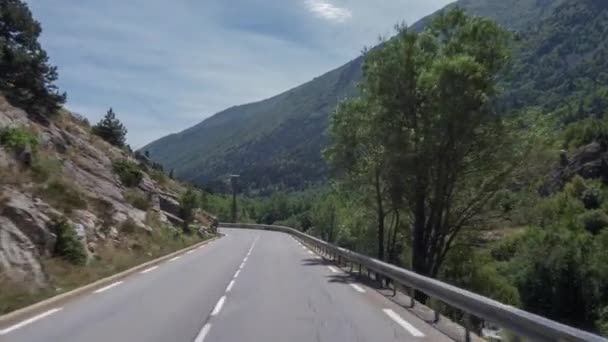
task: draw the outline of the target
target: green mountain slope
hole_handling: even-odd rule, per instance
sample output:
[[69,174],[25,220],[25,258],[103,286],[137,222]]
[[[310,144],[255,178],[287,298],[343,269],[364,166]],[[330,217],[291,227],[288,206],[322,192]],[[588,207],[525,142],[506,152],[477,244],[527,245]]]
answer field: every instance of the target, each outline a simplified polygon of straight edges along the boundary
[[[327,126],[329,114],[340,100],[356,91],[356,83],[361,77],[362,58],[358,58],[343,66],[303,85],[272,98],[259,102],[231,108],[217,114],[195,126],[180,133],[167,136],[141,149],[149,151],[153,159],[164,164],[166,168],[174,168],[177,176],[186,180],[208,185],[224,178],[228,173],[239,173],[247,186],[253,188],[300,188],[323,180],[326,173],[325,165],[321,157],[321,152],[326,141],[324,133]],[[471,14],[490,16],[513,30],[524,31],[551,15],[565,0],[461,0],[449,6],[461,6]],[[424,26],[426,17],[413,26],[418,29]]]

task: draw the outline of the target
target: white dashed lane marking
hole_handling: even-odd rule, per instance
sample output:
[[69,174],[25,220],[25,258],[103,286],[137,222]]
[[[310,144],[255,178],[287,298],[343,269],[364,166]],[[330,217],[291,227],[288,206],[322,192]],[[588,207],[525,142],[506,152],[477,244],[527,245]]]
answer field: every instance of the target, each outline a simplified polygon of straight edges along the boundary
[[122,284],[124,282],[122,281],[118,281],[102,288],[95,290],[94,293],[102,293],[111,289]]
[[154,266],[152,267],[151,267],[140,272],[142,274],[144,274],[152,271],[157,269],[158,267],[159,266]]
[[394,321],[406,330],[415,337],[424,337],[425,335],[411,324],[405,320],[396,313],[391,309],[383,309],[383,312],[386,314]]
[[356,284],[349,284],[350,286],[358,292],[361,293],[365,293],[366,291],[360,286]]
[[194,342],[203,342],[205,338],[209,332],[211,328],[211,324],[207,323],[208,324],[205,324],[195,339]]
[[35,322],[51,315],[63,309],[61,308],[55,308],[50,310],[33,317],[16,324],[0,331],[0,335],[4,335],[21,328],[25,326]]

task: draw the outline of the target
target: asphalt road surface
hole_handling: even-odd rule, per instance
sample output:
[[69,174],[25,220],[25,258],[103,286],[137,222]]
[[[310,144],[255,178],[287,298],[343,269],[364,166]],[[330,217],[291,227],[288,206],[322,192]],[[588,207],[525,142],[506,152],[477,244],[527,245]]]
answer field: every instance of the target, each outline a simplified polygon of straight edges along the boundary
[[290,236],[282,233],[250,230],[222,229],[226,236],[200,248],[154,267],[132,275],[119,282],[93,291],[89,294],[12,326],[0,328],[0,341],[15,342],[123,342],[151,341],[156,342],[258,342],[279,341],[298,342],[321,341],[333,342],[346,341],[450,341],[447,337],[372,289],[355,282],[338,268],[325,262]]

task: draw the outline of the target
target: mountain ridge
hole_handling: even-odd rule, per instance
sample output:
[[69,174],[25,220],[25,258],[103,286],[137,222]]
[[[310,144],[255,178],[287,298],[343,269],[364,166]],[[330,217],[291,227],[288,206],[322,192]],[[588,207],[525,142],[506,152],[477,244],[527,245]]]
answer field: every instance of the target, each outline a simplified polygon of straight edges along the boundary
[[[327,140],[325,134],[329,115],[340,100],[356,92],[356,85],[362,74],[363,56],[359,57],[308,82],[262,101],[230,107],[181,132],[164,137],[145,146],[140,150],[148,150],[153,159],[172,169],[179,178],[214,188],[225,188],[225,174],[240,173],[243,181],[248,187],[257,189],[278,188],[300,189],[325,180],[326,167],[321,157],[321,152]],[[524,30],[548,15],[565,0],[519,0],[497,1],[461,0],[446,7],[460,6],[473,15],[489,15],[510,29],[516,31]],[[423,18],[411,26],[414,30],[420,30],[436,12]]]

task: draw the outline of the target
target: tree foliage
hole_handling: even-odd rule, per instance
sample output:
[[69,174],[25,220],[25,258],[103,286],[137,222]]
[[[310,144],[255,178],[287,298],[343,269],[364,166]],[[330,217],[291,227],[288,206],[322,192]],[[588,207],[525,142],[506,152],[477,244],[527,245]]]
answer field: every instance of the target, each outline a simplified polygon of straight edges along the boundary
[[58,79],[57,68],[49,64],[49,57],[38,41],[42,29],[39,23],[34,19],[30,10],[26,3],[20,0],[0,0],[0,89],[10,101],[23,108],[31,114],[41,117],[54,115],[66,100],[66,94],[60,94],[54,82]]
[[[495,78],[507,62],[509,35],[491,20],[466,16],[463,11],[456,9],[435,18],[423,33],[412,32],[405,27],[398,27],[398,36],[367,52],[360,97],[342,104],[332,119],[331,130],[332,143],[326,154],[330,162],[347,179],[364,179],[374,187],[374,197],[387,199],[391,209],[401,211],[410,218],[413,240],[412,264],[415,271],[435,277],[451,245],[461,229],[472,224],[489,199],[503,186],[525,151],[516,147],[516,139],[507,120],[496,113],[490,103],[490,98],[497,94]],[[383,229],[385,209],[378,211],[379,231]],[[381,208],[383,201],[377,200],[377,208]]]
[[100,137],[109,143],[115,146],[121,147],[125,146],[126,142],[127,129],[116,117],[116,115],[111,107],[107,112],[102,120],[92,128],[92,132]]

